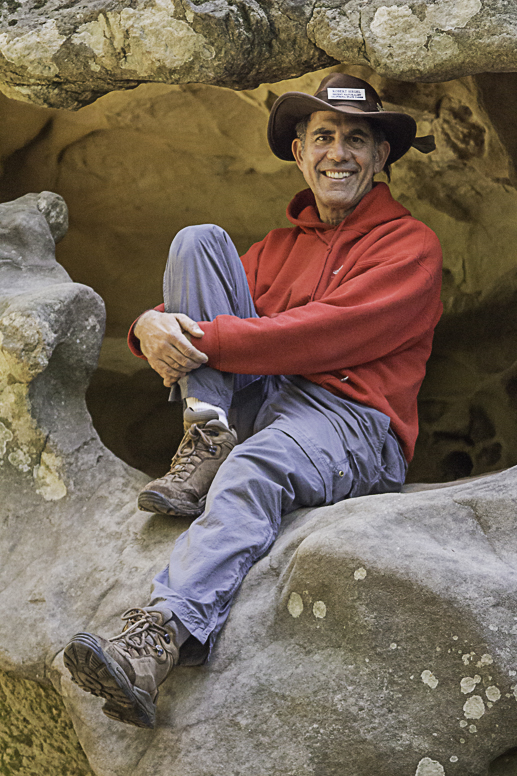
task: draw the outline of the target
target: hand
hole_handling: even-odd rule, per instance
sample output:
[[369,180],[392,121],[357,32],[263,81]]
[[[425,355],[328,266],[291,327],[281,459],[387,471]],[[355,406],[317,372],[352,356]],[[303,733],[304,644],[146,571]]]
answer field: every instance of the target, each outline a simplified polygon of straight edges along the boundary
[[140,340],[140,349],[147,359],[150,365],[162,378],[165,386],[170,387],[187,374],[208,361],[208,357],[191,345],[190,336],[201,338],[204,334],[197,323],[186,315],[178,313],[165,313],[149,310],[138,319],[134,329],[135,336]]

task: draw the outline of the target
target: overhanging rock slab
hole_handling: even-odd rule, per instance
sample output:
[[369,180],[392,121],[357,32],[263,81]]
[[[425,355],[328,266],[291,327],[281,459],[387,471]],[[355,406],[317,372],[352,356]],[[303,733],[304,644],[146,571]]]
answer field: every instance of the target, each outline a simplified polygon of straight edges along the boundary
[[313,0],[268,2],[253,0],[193,2],[189,0],[136,0],[130,4],[114,0],[82,0],[73,4],[56,0],[6,0],[0,7],[0,88],[8,95],[51,107],[77,108],[112,90],[130,88],[142,83],[203,83],[242,89],[292,77],[334,63],[371,65],[380,75],[410,81],[441,81],[481,72],[516,71],[517,10],[512,0],[472,0],[424,2],[396,0]]

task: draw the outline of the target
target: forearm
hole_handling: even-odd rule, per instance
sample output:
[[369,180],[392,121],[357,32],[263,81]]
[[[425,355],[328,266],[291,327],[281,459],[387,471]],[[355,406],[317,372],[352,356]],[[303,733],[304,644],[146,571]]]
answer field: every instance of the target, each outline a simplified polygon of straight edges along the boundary
[[372,361],[411,345],[437,323],[440,307],[439,296],[437,292],[429,298],[414,299],[410,304],[392,304],[387,297],[385,305],[365,306],[344,308],[315,303],[291,310],[271,318],[247,319],[236,319],[230,316],[220,316],[213,322],[199,322],[205,334],[198,347],[206,353],[213,368],[235,373],[262,374],[311,374],[349,368]]

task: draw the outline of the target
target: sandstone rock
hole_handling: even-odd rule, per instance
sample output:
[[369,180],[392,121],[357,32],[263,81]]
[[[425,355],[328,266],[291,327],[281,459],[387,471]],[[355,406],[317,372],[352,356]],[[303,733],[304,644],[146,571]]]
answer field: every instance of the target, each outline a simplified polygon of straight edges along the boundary
[[[288,225],[284,208],[293,194],[305,185],[295,166],[275,159],[264,138],[268,109],[277,95],[291,89],[314,91],[326,71],[241,92],[201,85],[176,86],[148,85],[127,93],[113,93],[75,113],[40,108],[0,97],[4,123],[0,123],[1,199],[12,199],[28,192],[55,188],[69,203],[71,230],[58,246],[58,258],[74,280],[94,287],[106,302],[109,343],[87,397],[97,428],[106,444],[127,462],[155,476],[165,471],[180,434],[180,426],[158,377],[135,359],[129,375],[116,353],[126,353],[125,334],[136,314],[162,300],[161,278],[170,240],[179,229],[191,223],[215,222],[227,229],[241,253],[273,228]],[[406,83],[383,78],[363,67],[351,71],[373,81],[387,106],[409,111],[418,122],[420,134],[435,133],[438,149],[426,158],[413,150],[391,170],[393,194],[440,235],[445,259],[443,294],[445,310],[421,396],[421,434],[410,479],[436,482],[507,467],[517,463],[515,332],[513,289],[516,285],[514,247],[517,239],[516,146],[511,130],[517,117],[517,74],[498,74],[434,84]]]
[[[513,470],[477,484],[421,494],[367,498],[290,517],[270,555],[254,567],[240,592],[211,664],[203,669],[178,669],[161,691],[157,731],[129,731],[103,719],[99,703],[70,685],[57,657],[53,674],[96,774],[123,775],[138,765],[144,774],[175,776],[187,771],[195,776],[255,773],[259,775],[342,774],[344,765],[357,775],[412,776],[460,773],[464,776],[485,776],[495,755],[515,745],[515,567],[512,513],[517,474]],[[515,760],[508,764],[507,774],[515,774]],[[104,626],[111,633],[118,626],[113,622]]]
[[22,4],[14,0],[5,1],[0,18],[0,80],[5,94],[52,107],[79,107],[114,89],[131,88],[143,82],[215,84],[235,88],[252,88],[264,82],[288,78],[336,62],[369,65],[384,76],[415,81],[447,80],[480,72],[516,70],[515,42],[517,23],[514,5],[506,0],[419,3],[402,0],[353,0],[344,4],[335,0],[269,3],[245,0],[235,4],[220,0],[201,3],[160,0],[152,4],[140,2],[125,7],[113,0],[58,5],[50,0],[31,0]]
[[[0,227],[17,212],[29,260],[11,259],[20,239],[9,239],[10,257],[0,263],[2,345],[0,366],[3,445],[1,477],[0,666],[16,681],[31,679],[45,685],[50,679],[63,698],[95,776],[124,776],[135,771],[145,776],[221,776],[253,773],[259,776],[342,776],[344,767],[356,776],[411,776],[515,774],[515,758],[498,756],[516,745],[517,698],[517,533],[514,520],[517,469],[444,489],[363,498],[316,510],[302,510],[288,517],[271,552],[252,569],[238,595],[210,665],[198,669],[178,668],[160,693],[158,727],[153,731],[131,729],[103,718],[98,701],[71,685],[59,653],[70,634],[85,627],[111,636],[119,627],[116,617],[129,605],[145,603],[148,580],[164,563],[168,547],[188,522],[138,514],[133,502],[144,477],[115,458],[98,440],[85,409],[84,390],[102,335],[102,304],[92,290],[69,281],[48,250],[35,266],[36,247],[50,231],[45,218],[30,199],[0,206]],[[24,704],[30,689],[18,692]]]

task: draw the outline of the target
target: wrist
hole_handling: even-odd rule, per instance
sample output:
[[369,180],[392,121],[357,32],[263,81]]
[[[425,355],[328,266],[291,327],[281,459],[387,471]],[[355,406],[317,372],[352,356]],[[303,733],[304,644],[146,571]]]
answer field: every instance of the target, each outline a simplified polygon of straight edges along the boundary
[[142,327],[150,318],[158,314],[155,310],[146,310],[137,320],[133,328],[133,333],[137,339],[141,339]]

